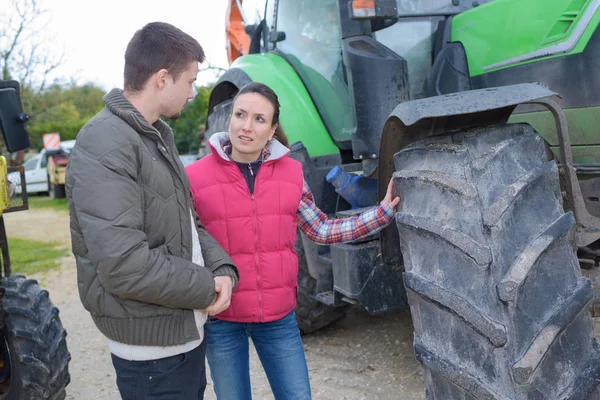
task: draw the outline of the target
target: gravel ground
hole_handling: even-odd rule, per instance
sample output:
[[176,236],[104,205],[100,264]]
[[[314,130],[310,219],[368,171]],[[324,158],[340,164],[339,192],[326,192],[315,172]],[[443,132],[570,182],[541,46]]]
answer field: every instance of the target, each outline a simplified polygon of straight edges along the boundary
[[[313,398],[320,400],[398,399],[415,400],[424,398],[421,371],[412,351],[412,325],[409,311],[394,312],[376,316],[370,315],[360,308],[352,308],[346,317],[332,326],[303,338],[312,386]],[[116,400],[120,398],[115,383],[115,377],[105,339],[95,327],[88,313],[82,306],[78,296],[74,257],[68,256],[60,260],[62,266],[47,273],[33,276],[50,294],[50,298],[60,310],[60,318],[68,333],[67,342],[73,359],[70,364],[71,382],[67,389],[67,400],[95,399],[100,400]],[[7,237],[18,237],[59,243],[67,249],[70,244],[68,214],[51,210],[30,210],[23,212],[5,215]],[[273,399],[269,386],[253,348],[251,354],[251,373],[254,399]],[[206,400],[215,399],[209,377]]]
[[[408,310],[373,316],[358,307],[350,310],[344,319],[327,328],[303,338],[309,370],[313,395],[316,400],[400,399],[407,400],[424,400],[422,373],[419,364],[415,361],[412,346],[413,328]],[[49,290],[51,299],[60,310],[60,317],[68,333],[67,342],[73,358],[70,364],[71,382],[67,389],[67,400],[120,400],[115,381],[115,377],[105,339],[95,327],[88,313],[82,306],[78,296],[74,258],[70,255],[60,260],[61,266],[47,273],[31,276],[39,281],[41,286]],[[31,210],[4,216],[10,244],[10,237],[19,237],[58,243],[66,248],[70,247],[68,213],[49,210]],[[251,349],[251,374],[253,385],[253,398],[261,400],[273,399],[269,386],[254,349]],[[215,399],[209,377],[206,400]],[[600,320],[595,323],[596,336],[600,337]]]

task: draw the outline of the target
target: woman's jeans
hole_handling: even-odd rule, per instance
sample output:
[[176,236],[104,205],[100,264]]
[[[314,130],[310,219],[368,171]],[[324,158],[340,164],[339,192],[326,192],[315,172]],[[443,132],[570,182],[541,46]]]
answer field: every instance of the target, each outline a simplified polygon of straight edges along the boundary
[[308,371],[302,343],[294,312],[293,311],[282,319],[266,323],[237,323],[210,318],[205,325],[207,348],[206,354],[215,391],[218,400],[251,400],[251,392],[249,364],[249,337],[251,338],[258,354],[276,400],[289,400],[293,399],[304,400],[311,399]]

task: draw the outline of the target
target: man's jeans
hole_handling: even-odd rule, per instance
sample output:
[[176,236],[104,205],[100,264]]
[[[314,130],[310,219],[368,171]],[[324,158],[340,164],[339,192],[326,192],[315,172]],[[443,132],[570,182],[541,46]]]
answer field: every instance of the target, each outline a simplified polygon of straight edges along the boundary
[[206,386],[205,361],[206,339],[202,344],[189,352],[157,360],[141,361],[128,361],[111,354],[113,365],[116,371],[118,388],[123,400],[143,400],[147,399],[168,400],[203,400]]
[[308,371],[301,339],[294,312],[293,311],[285,317],[279,320],[267,323],[239,323],[223,321],[210,317],[205,326],[205,331],[207,346],[207,357],[216,395],[218,400],[251,400],[251,391],[249,365],[249,343],[248,336],[252,339],[268,379],[276,400],[304,400],[311,399]]

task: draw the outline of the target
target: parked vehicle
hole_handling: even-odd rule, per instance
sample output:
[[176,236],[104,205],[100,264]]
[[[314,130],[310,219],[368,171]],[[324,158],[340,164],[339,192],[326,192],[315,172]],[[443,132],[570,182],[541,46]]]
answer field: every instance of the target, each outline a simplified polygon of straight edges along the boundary
[[[64,189],[62,189],[62,196],[61,193],[60,184],[56,185],[52,183],[48,168],[48,163],[49,157],[46,149],[42,149],[40,153],[33,157],[23,164],[25,170],[27,194],[47,193],[56,198],[64,197]],[[67,157],[75,144],[75,140],[69,140],[61,142],[61,152]],[[21,194],[21,189],[20,181],[18,175],[11,174],[9,178],[16,186],[16,194]],[[64,188],[64,178],[62,186]]]
[[195,162],[198,158],[196,154],[180,154],[179,156],[182,163],[184,167],[191,164]]

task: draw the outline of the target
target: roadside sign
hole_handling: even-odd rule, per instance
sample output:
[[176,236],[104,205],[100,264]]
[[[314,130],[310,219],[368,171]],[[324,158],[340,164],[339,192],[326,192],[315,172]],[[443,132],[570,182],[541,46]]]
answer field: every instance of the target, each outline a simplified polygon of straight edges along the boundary
[[48,134],[43,134],[43,144],[45,149],[48,150],[58,150],[60,147],[60,135],[57,133],[46,133]]

